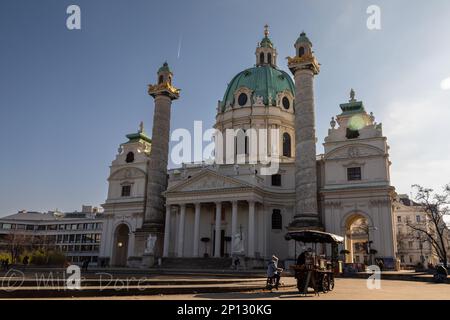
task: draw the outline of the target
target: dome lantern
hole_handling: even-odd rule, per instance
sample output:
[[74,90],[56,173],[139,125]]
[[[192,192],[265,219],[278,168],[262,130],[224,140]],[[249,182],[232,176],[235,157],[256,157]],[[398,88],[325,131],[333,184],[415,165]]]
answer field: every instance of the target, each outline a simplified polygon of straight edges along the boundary
[[271,65],[269,66],[276,67],[277,52],[273,45],[273,44],[269,37],[269,26],[266,24],[264,28],[264,37],[258,45],[256,49],[256,66]]

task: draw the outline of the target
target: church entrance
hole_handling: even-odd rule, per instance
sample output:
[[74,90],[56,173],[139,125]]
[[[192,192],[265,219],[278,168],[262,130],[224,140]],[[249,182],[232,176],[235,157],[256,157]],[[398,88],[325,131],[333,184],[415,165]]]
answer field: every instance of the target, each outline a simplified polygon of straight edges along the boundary
[[129,233],[130,233],[129,227],[125,224],[121,224],[116,228],[114,246],[114,252],[113,256],[114,258],[113,265],[116,266],[123,267],[127,266],[128,252]]
[[369,238],[370,232],[370,228],[368,220],[361,215],[357,214],[348,219],[346,225],[346,250],[349,252],[346,256],[346,263],[362,263],[367,265],[371,265],[370,256],[371,252],[370,251],[371,243]]
[[[221,230],[220,235],[220,240],[219,238],[220,244],[220,256],[223,257],[224,257],[225,237],[225,230]],[[215,249],[216,233],[214,229],[213,234],[213,243],[212,247],[213,251],[212,255],[214,258],[215,253]]]

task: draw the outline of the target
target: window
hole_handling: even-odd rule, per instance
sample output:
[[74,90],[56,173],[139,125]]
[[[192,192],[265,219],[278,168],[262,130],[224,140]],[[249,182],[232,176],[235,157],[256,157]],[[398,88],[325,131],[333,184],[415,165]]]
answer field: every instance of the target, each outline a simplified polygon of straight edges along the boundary
[[35,227],[34,225],[27,225],[26,228],[26,230],[31,231],[32,231],[36,228]]
[[401,258],[401,263],[405,263],[405,259],[403,255],[401,255],[400,260]]
[[276,175],[272,175],[272,186],[277,186],[277,187],[281,186],[281,175],[279,174],[274,174]]
[[347,168],[347,177],[348,181],[359,181],[362,179],[361,172],[361,167],[356,167],[352,168]]
[[48,230],[57,230],[57,225],[49,225],[48,228]]
[[272,57],[271,53],[268,53],[268,64],[272,64]]
[[304,47],[300,47],[299,50],[299,55],[298,53],[299,57],[302,57],[305,53],[305,48]]
[[358,130],[352,130],[349,128],[347,128],[346,134],[346,138],[349,139],[357,139],[360,135]]
[[4,230],[8,230],[12,229],[12,225],[10,224],[5,223],[4,225],[3,223],[3,228]]
[[274,209],[272,215],[272,230],[282,230],[282,218],[281,211],[278,209]]
[[131,193],[131,186],[129,185],[124,185],[126,186],[122,186],[121,196],[124,197],[130,197]]
[[416,222],[419,223],[421,222],[421,218],[420,215],[417,215],[416,218]]
[[287,157],[291,157],[291,138],[289,134],[288,133],[284,133],[283,136],[283,156]]
[[25,225],[19,224],[17,226],[17,230],[25,230]]
[[163,75],[161,75],[160,74],[158,83],[161,84],[163,83],[164,79]]
[[126,157],[126,163],[133,163],[134,161],[134,154],[133,152],[129,152]]
[[244,106],[246,105],[248,101],[248,97],[247,94],[243,93],[241,93],[238,98],[238,103],[240,106]]
[[282,100],[282,102],[284,109],[289,110],[290,106],[290,100],[286,97],[285,96]]
[[400,223],[401,223],[401,216],[397,216],[397,222]]
[[413,241],[409,241],[408,244],[408,248],[412,249],[413,247]]
[[264,64],[264,54],[262,51],[260,54],[260,64]]

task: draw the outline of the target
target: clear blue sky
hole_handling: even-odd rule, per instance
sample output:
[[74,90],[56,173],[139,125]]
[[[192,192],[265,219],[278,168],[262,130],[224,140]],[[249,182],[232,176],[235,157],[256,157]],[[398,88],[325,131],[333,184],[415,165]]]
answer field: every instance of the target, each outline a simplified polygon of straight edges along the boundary
[[[450,91],[442,88],[441,81],[450,77],[450,0],[436,0],[424,2],[402,0],[372,1],[312,1],[288,0],[280,1],[218,0],[178,1],[118,0],[2,0],[0,4],[0,160],[0,216],[13,213],[20,209],[44,211],[57,208],[66,211],[79,209],[82,204],[100,205],[106,198],[109,166],[126,134],[136,131],[140,120],[145,121],[147,131],[151,132],[153,101],[146,93],[146,85],[155,81],[155,72],[166,59],[174,72],[174,84],[183,90],[181,99],[173,105],[172,128],[193,128],[193,120],[203,120],[206,127],[211,127],[214,123],[217,100],[222,99],[227,84],[236,73],[255,64],[254,48],[262,37],[264,24],[270,24],[271,37],[279,52],[279,67],[287,71],[285,57],[293,54],[293,44],[301,31],[306,30],[323,69],[316,82],[316,102],[319,142],[323,141],[331,116],[339,114],[338,104],[347,100],[350,87],[355,88],[357,95],[384,125],[384,131],[391,146],[392,179],[399,192],[409,193],[411,184],[417,183],[436,188],[450,181],[450,143],[448,137]],[[71,4],[80,5],[82,12],[82,31],[69,31],[66,27],[66,8]],[[372,32],[366,28],[366,8],[373,3],[381,7],[382,30]]]

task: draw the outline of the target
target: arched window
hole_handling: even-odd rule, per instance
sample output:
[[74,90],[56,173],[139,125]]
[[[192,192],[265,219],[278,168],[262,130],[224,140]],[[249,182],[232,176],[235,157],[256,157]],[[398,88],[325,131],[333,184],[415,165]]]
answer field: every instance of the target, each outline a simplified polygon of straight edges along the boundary
[[288,133],[284,133],[283,136],[283,156],[286,157],[291,157],[291,137]]
[[299,50],[299,55],[298,53],[299,57],[302,57],[305,53],[305,48],[304,47],[300,47]]
[[278,209],[274,209],[272,215],[272,230],[282,230],[282,218],[281,211]]
[[126,163],[130,163],[134,162],[134,154],[133,152],[129,152],[126,157]]
[[264,57],[264,53],[262,51],[260,54],[260,64],[264,64],[264,59],[265,61]]
[[239,129],[236,135],[235,140],[235,154],[238,155],[248,155],[249,143],[248,137],[246,133],[246,130],[240,129]]
[[271,53],[268,53],[268,64],[272,64],[272,57]]
[[160,75],[159,78],[158,83],[161,84],[163,83],[164,79],[163,75]]

